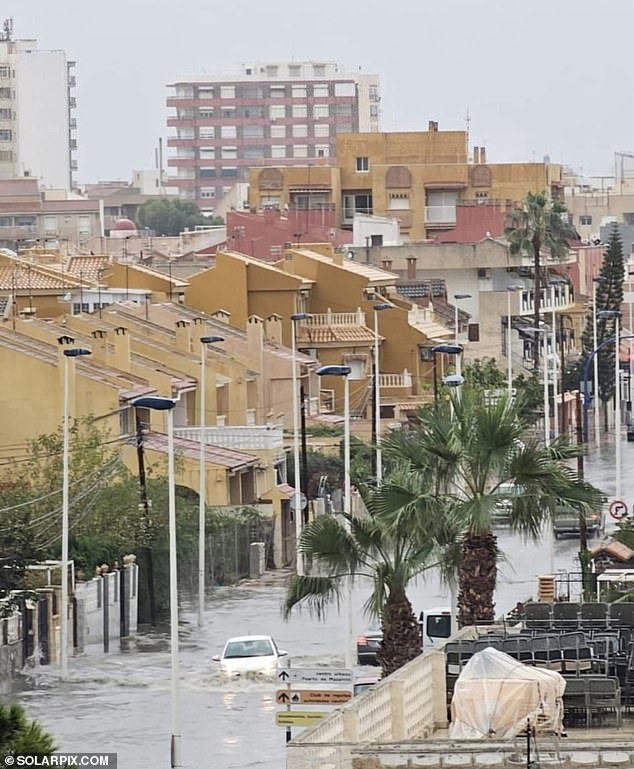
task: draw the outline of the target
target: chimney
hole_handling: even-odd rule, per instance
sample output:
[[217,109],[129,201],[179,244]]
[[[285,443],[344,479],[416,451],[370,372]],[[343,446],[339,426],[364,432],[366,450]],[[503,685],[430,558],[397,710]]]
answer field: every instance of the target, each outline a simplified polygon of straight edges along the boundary
[[248,353],[250,357],[259,360],[262,353],[264,341],[264,322],[262,318],[256,315],[251,315],[247,320],[246,328]]
[[223,309],[219,309],[210,315],[211,317],[217,320],[226,324],[230,324],[231,313]]
[[479,164],[480,162],[480,149],[478,146],[474,146],[473,149],[473,163],[475,164]]
[[428,131],[431,132],[438,132],[438,122],[436,121],[428,121]]
[[130,338],[125,327],[115,327],[112,333],[112,341],[114,349],[112,362],[115,368],[123,371],[130,372]]
[[416,280],[416,265],[417,259],[413,256],[409,256],[407,259],[407,278],[410,280]]
[[182,319],[175,322],[176,342],[176,349],[183,352],[190,353],[192,349],[191,330],[190,322]]
[[486,161],[486,148],[481,146],[480,151],[480,163],[485,165]]
[[91,335],[93,339],[92,346],[92,354],[94,359],[99,362],[105,364],[107,360],[108,345],[107,340],[107,331],[103,329],[97,329],[91,332]]
[[266,318],[265,327],[265,334],[266,340],[276,345],[282,345],[282,316],[275,313]]
[[386,259],[381,261],[381,268],[387,271],[391,271],[392,269],[392,260],[390,259]]

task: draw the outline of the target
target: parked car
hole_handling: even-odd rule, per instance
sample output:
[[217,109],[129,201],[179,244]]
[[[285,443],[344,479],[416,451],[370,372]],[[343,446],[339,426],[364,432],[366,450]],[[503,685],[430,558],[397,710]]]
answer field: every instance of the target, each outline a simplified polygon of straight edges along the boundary
[[221,670],[225,674],[233,676],[252,675],[273,676],[277,671],[279,659],[289,653],[284,650],[280,650],[272,637],[265,635],[251,635],[230,638],[226,641],[222,654],[213,656],[213,661],[219,662]]
[[[422,648],[429,648],[450,637],[451,627],[451,612],[449,607],[437,607],[422,611],[419,616],[419,623],[421,634],[421,642]],[[356,638],[357,650],[357,664],[362,665],[379,665],[377,655],[382,639],[382,633],[381,629],[372,628]]]
[[370,676],[368,677],[364,677],[356,678],[353,684],[353,696],[357,696],[363,693],[374,686],[379,680],[379,678],[375,676]]
[[[568,508],[560,507],[555,510],[553,525],[555,539],[565,535],[579,536],[580,531],[578,511]],[[589,535],[597,535],[605,533],[605,512],[602,510],[586,514],[586,528]]]

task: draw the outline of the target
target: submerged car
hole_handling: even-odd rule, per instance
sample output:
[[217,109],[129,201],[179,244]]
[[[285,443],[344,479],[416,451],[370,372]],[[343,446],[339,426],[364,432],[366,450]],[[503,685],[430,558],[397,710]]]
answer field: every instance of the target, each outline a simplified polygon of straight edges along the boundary
[[226,641],[222,654],[213,656],[213,660],[220,663],[221,672],[232,676],[251,675],[272,676],[276,673],[280,658],[287,655],[287,651],[279,649],[272,636],[262,635],[251,635],[230,638]]

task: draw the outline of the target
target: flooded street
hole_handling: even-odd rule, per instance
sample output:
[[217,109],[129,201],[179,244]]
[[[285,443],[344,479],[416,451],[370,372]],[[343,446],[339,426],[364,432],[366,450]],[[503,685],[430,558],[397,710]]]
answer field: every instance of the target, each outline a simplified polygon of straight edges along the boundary
[[[307,612],[296,614],[286,623],[282,618],[283,585],[250,584],[246,586],[216,589],[209,597],[206,614],[207,626],[199,632],[192,605],[181,608],[181,646],[183,759],[186,769],[281,769],[285,763],[285,730],[275,725],[275,682],[223,681],[211,660],[230,636],[250,633],[272,634],[281,648],[288,650],[293,666],[343,666],[345,624],[333,607],[325,623],[312,619]],[[70,660],[70,679],[61,685],[54,667],[32,670],[14,697],[55,736],[59,751],[117,751],[120,769],[169,766],[170,688],[168,628],[141,635],[121,651],[115,643],[107,656],[97,649]],[[499,614],[512,608],[517,602],[535,595],[537,575],[548,570],[547,546],[522,541],[502,529],[497,533],[505,559],[501,564],[495,610]],[[448,595],[433,576],[414,585],[409,594],[416,611],[448,603]],[[587,476],[608,493],[614,488],[614,466],[609,445],[600,456],[587,463]],[[556,541],[556,569],[576,570],[577,540],[572,538]],[[369,590],[357,583],[354,593],[355,633],[369,625],[361,610]],[[623,487],[629,504],[634,488],[628,444],[623,443]],[[365,673],[376,673],[377,669],[364,668]]]

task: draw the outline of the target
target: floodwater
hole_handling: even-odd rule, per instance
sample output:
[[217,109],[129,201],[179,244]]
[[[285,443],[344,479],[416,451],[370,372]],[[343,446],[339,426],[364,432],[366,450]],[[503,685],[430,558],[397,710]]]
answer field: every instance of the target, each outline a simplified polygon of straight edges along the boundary
[[[281,769],[285,764],[285,729],[275,725],[275,682],[223,681],[211,659],[228,637],[253,632],[273,635],[281,648],[288,650],[294,667],[343,666],[345,623],[333,607],[324,623],[303,612],[284,622],[280,609],[284,593],[283,585],[248,584],[239,587],[215,589],[208,597],[205,628],[198,630],[192,605],[181,606],[180,639],[183,765],[188,769]],[[168,627],[136,637],[119,650],[114,643],[108,655],[96,648],[69,661],[70,677],[62,684],[53,666],[29,670],[14,698],[25,706],[30,717],[38,719],[55,737],[59,751],[118,752],[120,769],[169,766],[170,702],[170,674]],[[518,601],[536,595],[536,576],[548,570],[547,546],[523,541],[502,529],[498,533],[500,546],[506,558],[500,565],[496,603],[496,614],[512,609]],[[409,595],[416,611],[448,603],[448,593],[433,576],[415,583]],[[613,447],[605,446],[600,455],[587,463],[587,477],[610,494],[614,489]],[[577,540],[571,538],[555,541],[555,569],[576,571]],[[634,499],[634,476],[630,457],[634,444],[623,443],[623,484],[626,500]],[[367,586],[356,584],[353,597],[355,633],[369,625],[361,610],[368,593]],[[377,669],[359,668],[357,672],[375,673]]]

